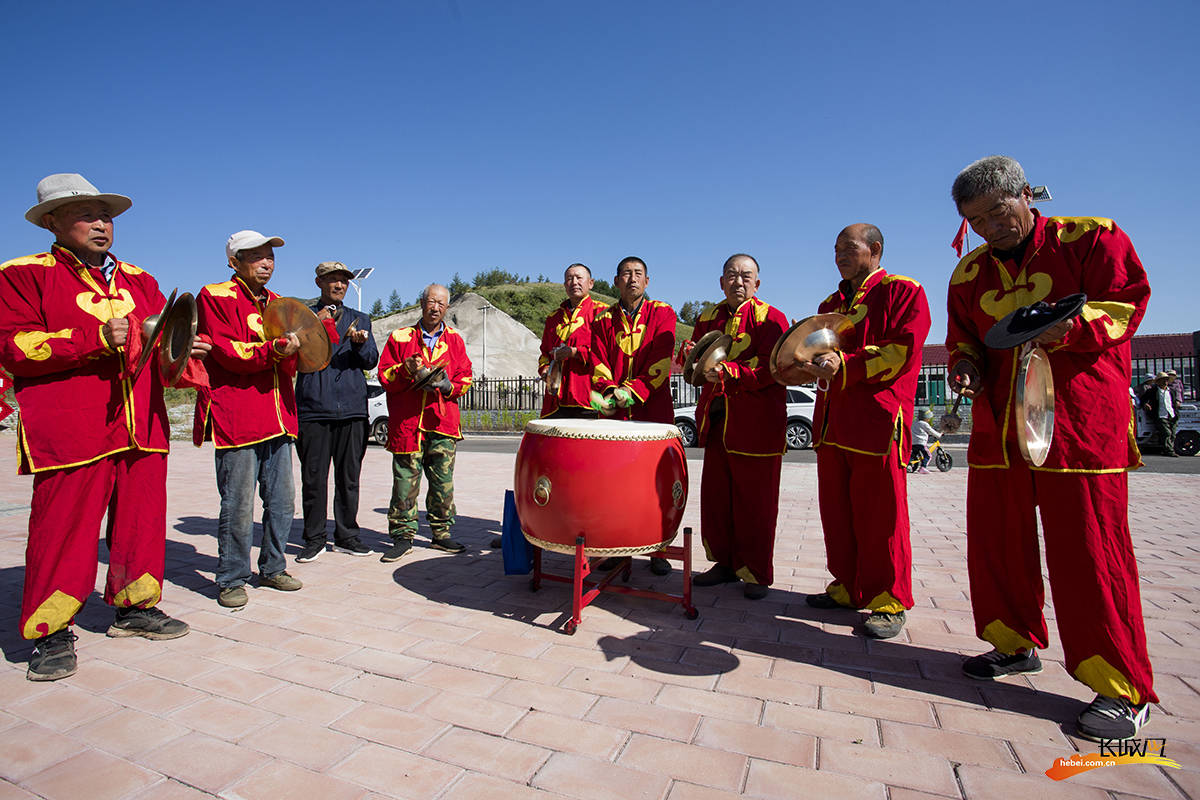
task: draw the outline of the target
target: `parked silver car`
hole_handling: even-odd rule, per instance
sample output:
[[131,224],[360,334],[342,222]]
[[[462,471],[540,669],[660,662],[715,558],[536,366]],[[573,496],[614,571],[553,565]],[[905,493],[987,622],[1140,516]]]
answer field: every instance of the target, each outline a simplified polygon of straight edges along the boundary
[[[787,387],[787,417],[786,440],[789,449],[806,449],[812,446],[812,422],[815,411],[816,398],[813,389],[808,387]],[[696,405],[675,408],[675,423],[683,434],[684,446],[691,447],[697,445],[698,431],[695,418]]]

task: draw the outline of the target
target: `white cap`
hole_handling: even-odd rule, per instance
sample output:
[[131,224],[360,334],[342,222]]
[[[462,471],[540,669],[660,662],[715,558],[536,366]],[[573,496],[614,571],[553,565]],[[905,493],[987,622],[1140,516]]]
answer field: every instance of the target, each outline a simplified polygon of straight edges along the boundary
[[285,244],[283,239],[279,237],[269,237],[252,230],[242,230],[231,235],[228,239],[226,245],[226,252],[227,258],[233,259],[239,251],[253,249],[268,244],[274,247],[279,247]]

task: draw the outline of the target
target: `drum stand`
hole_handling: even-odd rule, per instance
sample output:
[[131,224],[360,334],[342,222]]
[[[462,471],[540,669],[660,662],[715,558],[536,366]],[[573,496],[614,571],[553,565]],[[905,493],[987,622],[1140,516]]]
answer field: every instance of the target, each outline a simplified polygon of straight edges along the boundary
[[585,536],[581,534],[576,539],[573,575],[566,576],[542,572],[542,549],[534,546],[533,563],[533,576],[530,581],[530,591],[538,591],[543,580],[572,584],[572,617],[563,627],[565,633],[573,636],[581,622],[581,611],[603,592],[626,594],[681,604],[688,619],[697,619],[699,612],[692,604],[691,546],[692,528],[684,527],[682,546],[668,546],[644,555],[679,561],[683,564],[683,594],[679,596],[666,593],[612,584],[619,575],[626,583],[630,578],[632,556],[621,557],[621,563],[598,581],[586,580],[592,571],[591,559],[585,555]]

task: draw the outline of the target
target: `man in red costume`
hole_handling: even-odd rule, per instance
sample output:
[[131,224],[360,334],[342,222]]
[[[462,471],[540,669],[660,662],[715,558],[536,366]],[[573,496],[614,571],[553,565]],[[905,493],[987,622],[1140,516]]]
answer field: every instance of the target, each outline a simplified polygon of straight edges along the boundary
[[[410,550],[418,527],[417,501],[423,471],[429,483],[425,504],[433,548],[457,555],[466,548],[450,536],[456,513],[453,492],[453,476],[457,441],[462,439],[458,400],[472,385],[472,367],[462,335],[443,321],[449,302],[449,291],[443,286],[433,283],[421,292],[422,317],[416,324],[393,331],[380,358],[378,376],[387,393],[389,416],[387,449],[393,453],[393,489],[388,513],[389,531],[393,544],[380,560],[386,563],[397,561]],[[428,368],[442,367],[445,374],[438,380],[417,386]]]
[[541,341],[541,354],[538,364],[539,374],[544,380],[554,364],[562,371],[557,391],[546,391],[541,417],[574,417],[595,416],[590,404],[592,365],[590,353],[591,327],[596,313],[603,308],[589,296],[594,283],[590,269],[585,265],[576,263],[569,266],[564,272],[564,288],[568,297],[546,320]]
[[[673,424],[674,418],[669,379],[675,343],[676,314],[668,304],[646,298],[645,293],[649,281],[648,268],[641,258],[630,256],[621,260],[617,267],[614,285],[620,295],[619,301],[597,315],[592,327],[592,384],[598,395],[592,406],[600,413],[621,420],[646,421]],[[651,556],[650,569],[657,575],[668,575],[672,568],[666,559]],[[600,563],[601,568],[613,568],[621,559],[613,558]]]
[[701,496],[701,533],[707,556],[716,565],[693,579],[694,585],[707,586],[742,580],[746,598],[762,599],[773,580],[773,558],[782,456],[786,449],[786,389],[771,376],[769,360],[774,345],[787,327],[785,314],[756,297],[760,284],[758,263],[750,255],[736,254],[725,262],[719,284],[726,299],[702,313],[694,329],[691,345],[712,330],[734,337],[726,361],[707,371],[696,410],[700,445],[705,446]]
[[[1130,431],[1131,339],[1143,316],[1150,292],[1146,274],[1127,235],[1109,218],[1044,218],[1031,208],[1032,193],[1019,163],[998,155],[970,164],[956,179],[951,192],[959,212],[986,243],[961,259],[949,283],[947,344],[952,386],[973,398],[967,501],[968,565],[976,632],[996,649],[966,661],[963,668],[969,677],[988,679],[1042,670],[1036,649],[1048,645],[1035,510],[1040,507],[1047,565],[1068,672],[1098,694],[1077,720],[1079,734],[1091,740],[1131,738],[1145,724],[1155,695],[1142,617],[1137,569],[1127,519],[1127,471],[1141,465]],[[1055,385],[1055,428],[1049,455],[1040,467],[1030,467],[1020,455],[1015,426],[1015,382],[1021,350],[989,350],[982,342],[987,331],[1010,312],[1039,301],[1051,302],[1081,291],[1089,298],[1079,317],[1056,325],[1036,339],[1049,355]]]
[[[22,637],[36,640],[26,676],[33,681],[57,680],[74,674],[77,666],[71,622],[96,585],[96,534],[106,513],[109,568],[103,598],[117,613],[107,635],[170,639],[186,635],[189,627],[159,611],[164,568],[166,509],[165,483],[169,430],[160,374],[152,363],[132,379],[128,351],[139,343],[143,321],[161,311],[166,301],[152,275],[111,255],[113,220],[133,203],[121,195],[102,194],[79,174],[55,174],[38,182],[38,202],[25,217],[56,236],[52,250],[0,264],[0,364],[14,375],[15,394],[21,411],[18,430],[19,473],[34,476],[20,623]],[[194,347],[193,356],[202,357],[208,346]]]
[[257,484],[263,505],[263,532],[258,561],[259,585],[283,591],[298,591],[303,583],[286,572],[284,552],[294,514],[293,444],[298,432],[297,409],[293,385],[300,342],[294,332],[271,340],[264,334],[263,313],[267,304],[280,296],[265,287],[275,268],[274,247],[284,246],[284,240],[244,229],[228,237],[225,256],[235,274],[230,280],[205,286],[197,296],[199,331],[212,339],[213,347],[209,372],[211,389],[198,391],[193,436],[196,447],[210,439],[215,445],[216,478],[221,501],[218,525],[218,564],[215,577],[219,589],[218,604],[235,609],[248,603],[245,587],[250,578],[254,495]]
[[819,305],[819,313],[846,314],[854,325],[841,351],[819,356],[807,371],[820,382],[828,382],[828,390],[819,391],[815,419],[819,499],[828,565],[833,578],[825,592],[807,596],[811,607],[868,609],[863,632],[877,639],[897,636],[905,623],[905,610],[912,608],[911,555],[905,469],[911,444],[911,423],[923,345],[931,325],[925,290],[912,278],[889,274],[880,266],[884,237],[875,225],[861,223],[845,227],[835,242],[835,260],[842,279],[837,290]]

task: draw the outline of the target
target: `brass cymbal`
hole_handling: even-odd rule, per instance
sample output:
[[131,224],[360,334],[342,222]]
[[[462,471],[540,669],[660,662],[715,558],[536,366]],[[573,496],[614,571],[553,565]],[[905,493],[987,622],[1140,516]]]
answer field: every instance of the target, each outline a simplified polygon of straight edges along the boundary
[[303,303],[293,298],[280,297],[268,303],[263,312],[263,322],[264,336],[269,340],[295,333],[300,342],[298,354],[298,371],[305,373],[316,372],[327,366],[331,358],[332,347],[327,330],[321,320]]
[[827,313],[810,316],[796,323],[779,338],[772,351],[769,364],[772,376],[779,382],[788,385],[800,376],[796,369],[802,364],[812,362],[817,356],[839,350],[854,326],[846,315],[838,313]]
[[440,383],[443,378],[447,377],[446,370],[441,366],[424,366],[419,369],[414,377],[413,390],[434,391],[433,384]]
[[178,289],[176,288],[167,299],[161,312],[150,316],[143,322],[143,332],[145,339],[140,356],[131,374],[131,383],[136,381],[140,373],[148,362],[156,344],[162,335],[168,313],[175,299]]
[[1053,440],[1055,395],[1052,371],[1047,353],[1040,347],[1034,346],[1022,357],[1016,384],[1017,438],[1021,454],[1030,465],[1041,466],[1047,458]]
[[713,330],[705,334],[698,340],[685,359],[682,372],[684,380],[694,386],[703,386],[706,382],[704,373],[726,360],[733,342],[732,337],[718,330]]
[[159,361],[160,371],[166,385],[174,385],[183,373],[190,355],[196,334],[198,322],[198,311],[194,296],[186,291],[172,303],[164,315],[163,334],[159,349]]

